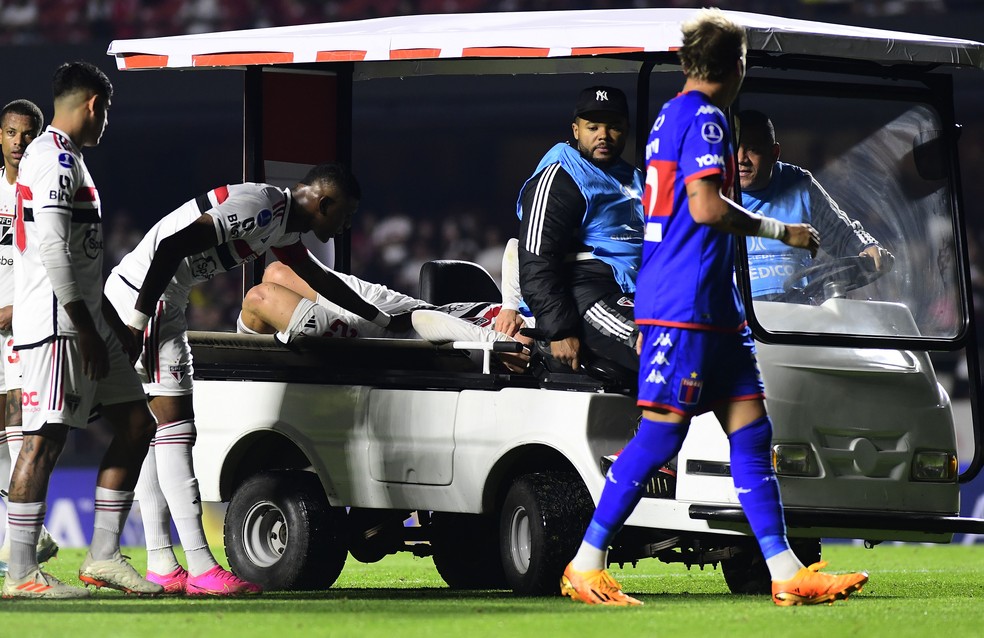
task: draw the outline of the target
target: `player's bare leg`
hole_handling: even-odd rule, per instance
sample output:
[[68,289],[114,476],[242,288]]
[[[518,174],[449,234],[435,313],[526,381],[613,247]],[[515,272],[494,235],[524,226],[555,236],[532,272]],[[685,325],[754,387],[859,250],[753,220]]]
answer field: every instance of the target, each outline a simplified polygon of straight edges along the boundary
[[[296,307],[303,297],[293,290],[275,282],[267,282],[264,277],[264,282],[255,286],[248,291],[243,301],[240,322],[251,331],[260,334],[269,334],[286,331]],[[282,268],[290,271],[287,267]]]
[[264,271],[262,281],[266,283],[273,283],[288,289],[294,292],[298,295],[313,301],[317,301],[317,292],[304,280],[300,277],[288,266],[280,262],[272,262]]

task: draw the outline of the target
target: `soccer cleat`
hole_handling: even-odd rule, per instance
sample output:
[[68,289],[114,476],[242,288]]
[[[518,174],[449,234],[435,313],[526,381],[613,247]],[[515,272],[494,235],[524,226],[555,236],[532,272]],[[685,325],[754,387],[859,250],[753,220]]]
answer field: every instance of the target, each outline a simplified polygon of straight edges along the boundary
[[623,593],[618,582],[604,569],[599,570],[579,571],[574,570],[571,564],[568,564],[561,579],[561,594],[587,604],[595,604],[615,606],[628,606],[643,605],[642,601],[636,599]]
[[163,593],[166,595],[178,595],[186,593],[186,586],[189,576],[188,572],[184,568],[179,565],[176,569],[169,573],[164,575],[157,574],[148,570],[146,579],[151,583],[155,583],[163,587]]
[[867,572],[853,573],[838,575],[823,574],[819,571],[827,565],[824,560],[799,570],[793,578],[783,581],[772,581],[772,600],[780,606],[831,604],[836,600],[846,599],[853,592],[860,591],[869,578]]
[[22,579],[15,579],[8,575],[5,579],[0,593],[3,598],[56,599],[76,599],[87,598],[91,595],[86,589],[66,585],[53,576],[42,571],[38,568],[31,572]]
[[127,561],[125,557],[116,551],[111,559],[95,560],[88,551],[79,572],[79,578],[83,583],[97,587],[106,587],[119,590],[129,594],[142,595],[159,595],[165,590],[161,585],[144,579],[138,573]]
[[232,596],[255,595],[259,594],[263,591],[260,586],[242,579],[218,565],[197,577],[189,575],[187,579],[186,592],[187,596]]
[[[56,556],[59,550],[58,544],[50,534],[46,528],[42,526],[40,535],[38,540],[37,555],[37,562],[40,566]],[[10,555],[9,532],[0,548],[0,575],[5,575],[8,570],[8,564]]]

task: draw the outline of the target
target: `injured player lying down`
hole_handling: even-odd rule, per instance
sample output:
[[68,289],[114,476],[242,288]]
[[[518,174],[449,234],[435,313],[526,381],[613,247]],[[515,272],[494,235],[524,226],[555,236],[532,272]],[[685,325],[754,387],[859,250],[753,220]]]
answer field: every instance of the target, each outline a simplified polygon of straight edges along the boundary
[[[437,344],[455,341],[518,341],[528,346],[532,340],[517,333],[519,328],[533,326],[532,318],[517,314],[513,337],[494,329],[496,319],[503,307],[514,307],[518,302],[508,298],[501,302],[465,302],[435,306],[424,301],[392,290],[380,284],[370,283],[346,273],[334,273],[364,299],[386,313],[394,315],[410,312],[413,329],[400,332],[381,327],[346,310],[317,293],[287,266],[275,261],[264,270],[262,283],[250,289],[245,296],[237,326],[238,332],[250,334],[276,334],[277,339],[286,343],[300,335],[349,338],[422,338]],[[520,354],[498,353],[499,358],[513,372],[523,371],[528,361],[529,353],[525,348]],[[511,286],[505,286],[509,298]]]

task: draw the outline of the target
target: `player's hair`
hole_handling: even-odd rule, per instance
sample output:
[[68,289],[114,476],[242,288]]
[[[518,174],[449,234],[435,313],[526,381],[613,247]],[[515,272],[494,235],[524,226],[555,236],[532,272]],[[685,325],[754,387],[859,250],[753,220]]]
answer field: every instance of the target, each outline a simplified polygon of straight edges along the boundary
[[760,111],[750,109],[741,111],[737,116],[737,124],[739,128],[739,144],[741,141],[741,133],[748,130],[756,130],[765,132],[771,144],[775,144],[776,140],[775,129],[773,123],[767,115]]
[[108,100],[113,96],[113,86],[106,74],[93,64],[82,61],[63,63],[55,72],[53,80],[53,96],[55,100],[77,91],[84,90]]
[[357,180],[350,170],[345,165],[338,163],[324,163],[312,167],[300,183],[308,185],[314,185],[318,183],[334,185],[340,189],[349,197],[357,200],[361,199],[361,188]]
[[21,115],[32,119],[32,133],[35,137],[39,135],[44,125],[44,117],[42,111],[37,105],[30,101],[25,99],[17,99],[4,106],[0,113],[0,125],[4,121],[5,117],[9,114]]
[[678,53],[685,75],[694,79],[715,82],[723,80],[734,70],[736,61],[747,51],[747,39],[744,28],[729,19],[718,9],[701,9],[697,15],[682,25],[683,43]]

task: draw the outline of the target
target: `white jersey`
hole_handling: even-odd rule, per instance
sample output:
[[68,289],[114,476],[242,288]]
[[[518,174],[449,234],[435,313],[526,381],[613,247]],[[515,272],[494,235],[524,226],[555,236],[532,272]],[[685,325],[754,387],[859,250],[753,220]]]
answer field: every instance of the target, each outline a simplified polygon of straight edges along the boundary
[[13,255],[13,226],[16,204],[16,186],[7,182],[4,166],[0,160],[0,307],[12,305],[14,292]]
[[185,228],[205,213],[212,216],[218,243],[215,247],[182,260],[161,298],[182,308],[187,305],[191,287],[208,280],[218,273],[228,271],[254,259],[268,250],[289,247],[293,250],[302,250],[299,233],[286,233],[287,216],[291,200],[290,191],[265,184],[244,183],[220,187],[186,203],[163,218],[148,232],[135,249],[124,258],[112,271],[134,289],[140,289],[161,241]]
[[39,253],[40,232],[34,219],[45,215],[59,215],[70,219],[68,245],[74,277],[81,295],[101,335],[110,334],[101,312],[103,242],[99,196],[79,149],[64,132],[49,126],[44,133],[30,143],[21,161],[17,184],[18,212],[14,227],[14,244],[20,255],[15,262],[15,307],[13,330],[18,348],[31,347],[60,336],[76,334],[76,329],[56,297]]

